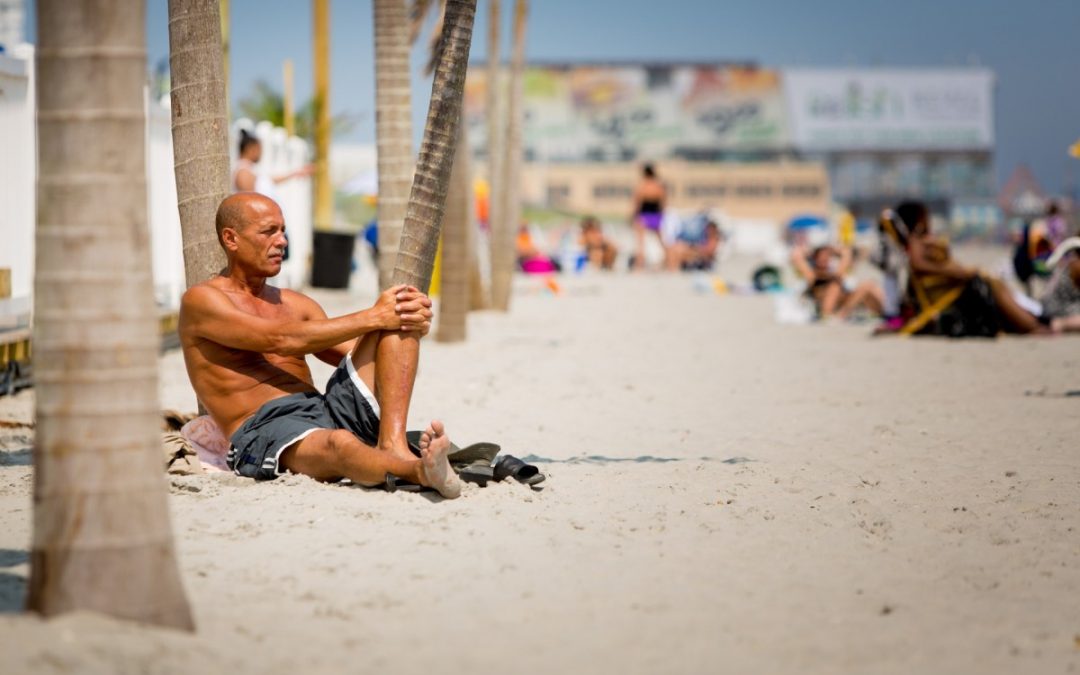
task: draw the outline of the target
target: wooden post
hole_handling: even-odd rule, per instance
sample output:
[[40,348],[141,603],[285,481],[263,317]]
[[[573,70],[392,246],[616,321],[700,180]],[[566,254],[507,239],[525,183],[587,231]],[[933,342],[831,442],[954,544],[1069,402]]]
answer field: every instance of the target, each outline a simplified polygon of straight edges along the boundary
[[11,279],[11,268],[0,268],[0,299],[10,298],[12,294]]
[[284,119],[284,127],[290,137],[295,135],[294,89],[293,63],[291,59],[285,59],[283,63],[283,97]]
[[333,209],[328,157],[330,134],[329,95],[329,0],[314,0],[314,68],[316,121],[314,130],[316,162],[315,183],[315,209],[314,226],[316,230],[330,229],[332,225]]

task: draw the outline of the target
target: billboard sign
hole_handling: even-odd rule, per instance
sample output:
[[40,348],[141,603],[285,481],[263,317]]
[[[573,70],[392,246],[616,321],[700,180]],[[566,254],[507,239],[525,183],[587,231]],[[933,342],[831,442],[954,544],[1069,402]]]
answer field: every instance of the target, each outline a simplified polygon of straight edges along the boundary
[[[751,67],[693,65],[642,65],[616,66],[531,66],[526,72],[524,85],[526,121],[524,133],[527,158],[539,161],[626,161],[664,159],[699,152],[778,150],[787,145],[783,98],[778,71]],[[486,70],[481,67],[470,70],[466,90],[466,113],[471,139],[482,144],[485,134]]]
[[793,145],[797,149],[806,151],[887,150],[991,150],[994,143],[993,116],[993,77],[989,70],[977,69],[905,70],[899,69],[793,69],[784,71],[784,88]]

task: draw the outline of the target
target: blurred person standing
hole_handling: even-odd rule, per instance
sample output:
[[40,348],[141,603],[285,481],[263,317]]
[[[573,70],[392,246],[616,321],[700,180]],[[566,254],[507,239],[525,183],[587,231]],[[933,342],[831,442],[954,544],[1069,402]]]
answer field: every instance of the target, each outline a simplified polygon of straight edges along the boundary
[[658,178],[654,168],[650,163],[643,166],[643,175],[634,192],[634,213],[632,219],[636,237],[636,249],[631,268],[643,268],[645,261],[645,244],[646,232],[652,232],[663,249],[665,261],[668,255],[667,247],[661,235],[661,228],[666,200],[666,190]]
[[292,179],[308,176],[314,174],[314,165],[308,164],[294,171],[276,177],[272,177],[256,171],[256,166],[262,157],[262,145],[258,138],[245,130],[240,130],[239,155],[233,172],[232,181],[233,192],[255,192],[276,200],[275,186]]

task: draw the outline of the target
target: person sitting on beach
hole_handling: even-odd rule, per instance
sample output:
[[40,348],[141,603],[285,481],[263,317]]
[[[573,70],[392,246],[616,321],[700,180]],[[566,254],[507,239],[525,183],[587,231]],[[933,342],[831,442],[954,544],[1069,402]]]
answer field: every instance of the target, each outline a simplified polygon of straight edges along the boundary
[[717,224],[710,220],[705,225],[700,240],[694,241],[679,240],[667,249],[667,269],[672,271],[685,270],[711,270],[715,262],[716,256],[724,240],[723,236]]
[[515,243],[518,267],[522,271],[528,274],[547,274],[560,271],[560,266],[555,260],[541,251],[535,244],[528,224],[522,223],[519,228]]
[[908,228],[907,251],[910,268],[907,303],[917,315],[932,318],[928,321],[920,320],[919,333],[958,336],[992,336],[1002,328],[1015,333],[1039,333],[1048,331],[1035,316],[1020,305],[1004,282],[973,267],[961,265],[952,258],[947,242],[932,234],[929,210],[922,202],[910,201],[897,206],[896,213]]
[[605,270],[612,270],[619,249],[605,236],[599,222],[594,216],[588,216],[581,221],[581,228],[580,245],[584,247],[588,264],[593,267]]
[[636,251],[631,263],[633,268],[642,268],[645,263],[645,240],[647,231],[653,233],[663,249],[666,259],[667,247],[662,237],[661,230],[666,199],[666,190],[658,178],[654,168],[651,164],[646,164],[643,168],[642,178],[634,192],[634,211],[632,222],[636,236]]
[[1056,260],[1050,280],[1044,293],[1040,299],[1042,310],[1041,320],[1048,323],[1054,333],[1070,332],[1080,332],[1080,255],[1076,254],[1080,246],[1080,238],[1065,239],[1050,260]]
[[[446,498],[458,497],[462,488],[447,459],[450,443],[442,422],[432,421],[422,435],[415,455],[406,441],[405,424],[416,373],[415,339],[427,334],[432,316],[430,299],[415,288],[398,285],[381,293],[373,307],[330,319],[319,304],[304,294],[268,285],[267,279],[280,273],[285,242],[285,222],[279,205],[265,196],[250,192],[231,195],[220,204],[216,218],[217,239],[226,252],[227,267],[217,276],[191,287],[182,297],[178,330],[188,374],[198,399],[231,443],[227,463],[238,475],[266,480],[290,470],[323,481],[348,480],[367,487],[384,483],[388,474],[435,489]],[[327,383],[325,395],[316,390],[305,357],[309,354],[337,368]]]
[[863,308],[876,315],[881,315],[885,296],[879,285],[871,281],[864,281],[850,290],[846,286],[846,277],[852,266],[855,252],[849,247],[818,246],[808,255],[803,244],[793,248],[792,257],[793,266],[808,284],[807,292],[813,301],[819,318],[826,319],[834,315],[842,319],[848,318],[856,309]]

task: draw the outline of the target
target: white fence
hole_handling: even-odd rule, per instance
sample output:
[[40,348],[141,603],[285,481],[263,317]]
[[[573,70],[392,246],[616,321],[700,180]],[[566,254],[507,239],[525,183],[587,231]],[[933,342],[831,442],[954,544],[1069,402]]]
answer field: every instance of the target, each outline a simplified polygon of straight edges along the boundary
[[35,96],[33,70],[33,48],[23,44],[12,55],[0,54],[0,268],[11,268],[13,298],[26,300],[32,292],[34,251],[33,230],[36,200]]
[[[36,157],[36,139],[33,48],[27,45],[19,48],[12,56],[0,54],[0,267],[12,269],[12,291],[14,302],[25,306],[33,291]],[[181,238],[174,177],[170,114],[167,106],[151,100],[147,107],[147,163],[148,207],[155,291],[159,305],[175,309],[185,286]],[[290,244],[289,258],[276,280],[277,285],[296,288],[308,282],[312,244],[311,191],[309,178],[300,178],[277,185],[275,196],[284,211]],[[257,170],[271,176],[286,174],[303,166],[308,160],[308,146],[302,139],[288,137],[284,130],[262,123],[253,127],[263,146],[263,155]],[[252,130],[253,126],[248,120],[239,120],[233,130],[233,138],[241,127]],[[231,151],[235,157],[235,143],[231,142]]]

